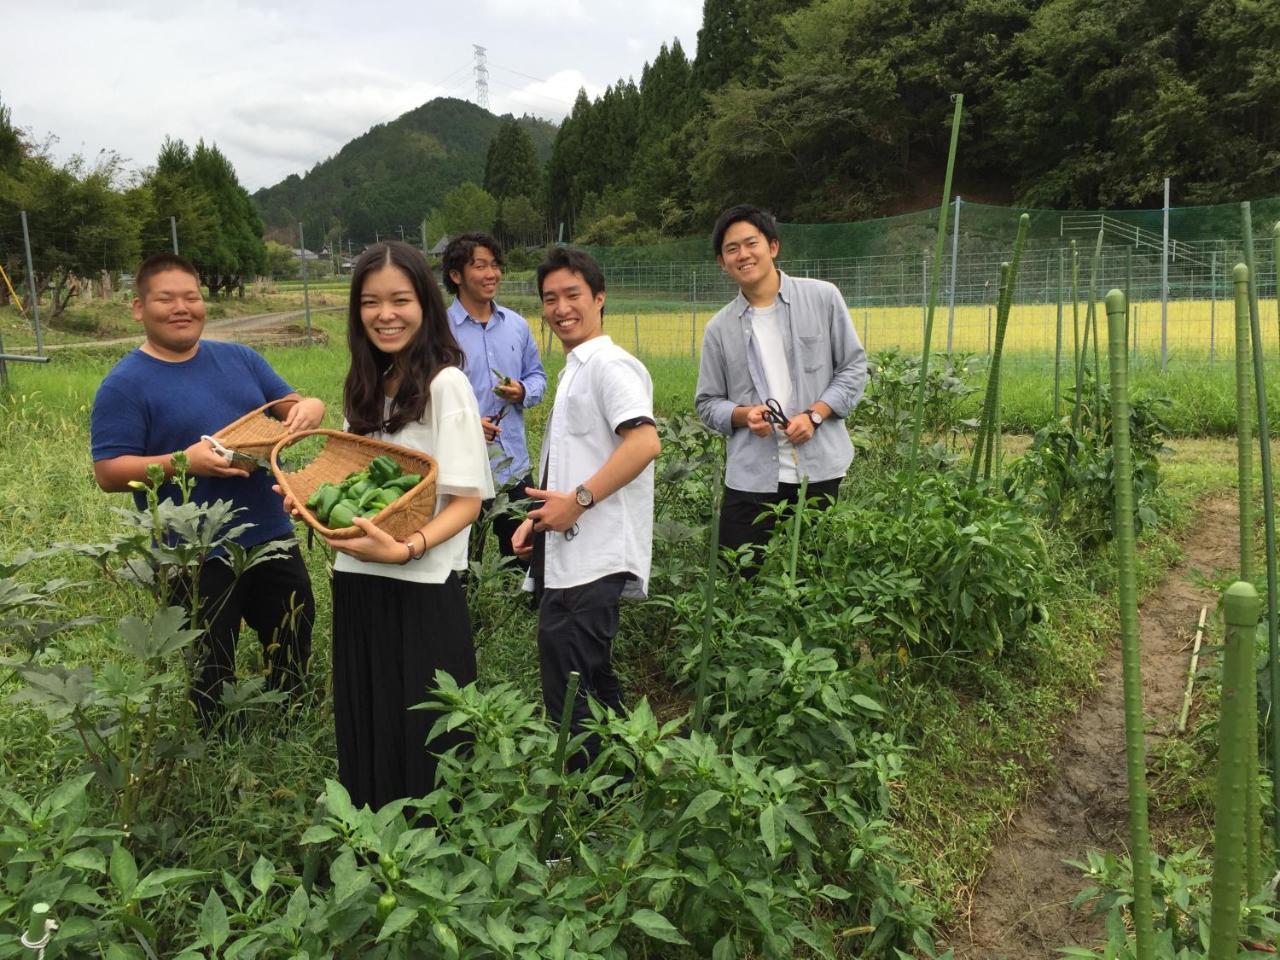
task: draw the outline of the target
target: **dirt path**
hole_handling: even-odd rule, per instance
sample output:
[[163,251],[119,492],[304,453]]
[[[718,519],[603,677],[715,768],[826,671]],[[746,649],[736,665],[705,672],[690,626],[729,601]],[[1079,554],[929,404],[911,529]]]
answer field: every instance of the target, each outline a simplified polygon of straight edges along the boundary
[[[207,321],[203,338],[215,340],[236,340],[243,333],[284,326],[304,317],[304,310],[298,309]],[[141,343],[144,338],[140,335],[60,344],[45,344],[46,353],[69,350]],[[344,308],[326,307],[313,308],[312,313]]]
[[[1128,837],[1121,658],[1118,640],[1099,670],[1100,687],[1085,704],[1058,747],[1059,776],[1028,802],[1011,823],[1007,836],[997,845],[972,900],[966,926],[954,932],[949,943],[962,960],[1048,960],[1059,957],[1057,948],[1070,945],[1094,946],[1103,938],[1102,925],[1069,906],[1084,884],[1079,872],[1062,861],[1083,860],[1086,849],[1126,850]],[[1193,582],[1193,573],[1229,569],[1235,563],[1238,540],[1237,507],[1233,499],[1218,499],[1204,503],[1190,539],[1184,544],[1184,558],[1144,601],[1140,609],[1144,703],[1149,743],[1173,729],[1181,703],[1189,657],[1187,650],[1202,605],[1215,606],[1215,593]]]

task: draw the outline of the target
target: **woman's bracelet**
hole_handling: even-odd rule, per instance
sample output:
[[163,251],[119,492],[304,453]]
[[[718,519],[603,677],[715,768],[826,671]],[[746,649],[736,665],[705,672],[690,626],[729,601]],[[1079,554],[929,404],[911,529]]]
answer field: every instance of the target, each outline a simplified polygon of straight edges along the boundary
[[427,552],[428,548],[425,534],[420,529],[415,531],[410,536],[415,534],[421,537],[422,543],[422,551],[417,555],[419,558]]
[[414,559],[414,553],[411,545],[401,540],[402,545],[406,545],[406,556],[404,560],[398,562],[398,565],[406,565]]

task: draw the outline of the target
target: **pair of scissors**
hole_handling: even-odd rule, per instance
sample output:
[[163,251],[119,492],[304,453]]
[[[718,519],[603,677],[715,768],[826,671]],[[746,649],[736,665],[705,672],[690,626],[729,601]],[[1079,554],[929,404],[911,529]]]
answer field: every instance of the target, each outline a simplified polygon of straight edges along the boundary
[[228,465],[238,461],[246,462],[265,467],[269,465],[262,459],[241,453],[226,446],[216,438],[210,435],[202,435],[200,439],[209,443],[216,453],[224,459]]
[[[790,422],[784,413],[779,402],[771,397],[766,399],[765,404],[766,409],[763,415],[764,419],[778,429],[782,430],[785,434]],[[792,461],[798,471],[799,465],[796,448],[788,442]]]
[[779,428],[785,431],[789,424],[789,420],[785,415],[779,402],[775,399],[771,397],[766,399],[765,404],[766,409],[763,415],[764,419]]
[[508,403],[503,405],[499,411],[491,418],[491,422],[497,426],[505,416],[511,409],[511,404]]

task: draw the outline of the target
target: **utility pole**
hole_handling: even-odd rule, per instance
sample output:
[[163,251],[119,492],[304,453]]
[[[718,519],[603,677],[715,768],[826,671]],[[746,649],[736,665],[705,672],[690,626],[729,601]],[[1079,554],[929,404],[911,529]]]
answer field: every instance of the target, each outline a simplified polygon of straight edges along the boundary
[[301,273],[303,285],[305,324],[309,344],[312,339],[311,317],[309,303],[308,274],[307,261],[303,230],[303,224],[299,221],[298,228],[298,233],[300,249],[301,267]]
[[172,251],[174,255],[179,255],[179,248],[176,227],[176,216],[170,216],[169,219],[171,229]]

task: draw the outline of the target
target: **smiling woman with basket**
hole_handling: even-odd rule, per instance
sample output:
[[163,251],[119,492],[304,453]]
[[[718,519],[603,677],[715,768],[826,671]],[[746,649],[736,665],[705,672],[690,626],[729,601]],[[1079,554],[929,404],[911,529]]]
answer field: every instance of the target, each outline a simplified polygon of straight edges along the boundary
[[347,331],[351,363],[344,387],[344,411],[350,433],[423,451],[436,461],[435,506],[419,526],[402,524],[398,538],[370,519],[356,517],[357,536],[325,537],[338,553],[333,575],[333,662],[334,708],[340,779],[356,803],[379,807],[397,798],[426,796],[435,786],[436,756],[458,741],[449,734],[426,743],[436,714],[408,708],[431,698],[436,670],[446,670],[461,687],[476,679],[476,660],[465,596],[458,574],[466,568],[469,528],[479,513],[481,501],[494,495],[477,403],[462,368],[463,356],[451,332],[442,299],[422,252],[404,243],[389,242],[371,246],[354,264]]

